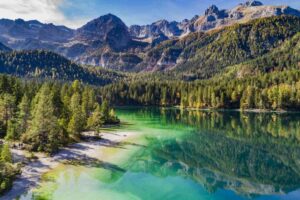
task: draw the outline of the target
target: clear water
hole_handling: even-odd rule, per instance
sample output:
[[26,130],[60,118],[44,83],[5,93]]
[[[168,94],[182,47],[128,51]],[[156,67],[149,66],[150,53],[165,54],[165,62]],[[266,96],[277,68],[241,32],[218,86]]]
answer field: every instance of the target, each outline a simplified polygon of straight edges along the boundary
[[263,200],[268,199],[300,199],[300,114],[262,114],[231,112],[183,111],[172,109],[144,108],[123,108],[118,110],[118,115],[125,124],[117,129],[127,132],[136,132],[142,136],[137,139],[126,143],[119,151],[134,149],[128,158],[121,162],[117,160],[111,163],[113,167],[62,166],[47,175],[40,188],[23,196],[19,199],[90,200],[106,199],[119,200],[132,200],[136,199],[151,200],[171,199],[210,200],[228,200],[251,199]]

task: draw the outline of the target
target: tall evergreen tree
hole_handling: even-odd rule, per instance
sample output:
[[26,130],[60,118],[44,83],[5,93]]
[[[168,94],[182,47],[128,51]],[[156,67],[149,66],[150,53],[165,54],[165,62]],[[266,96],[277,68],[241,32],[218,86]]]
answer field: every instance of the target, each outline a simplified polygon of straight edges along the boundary
[[49,94],[51,93],[49,85],[44,84],[41,88],[38,94],[37,99],[36,105],[34,105],[32,113],[32,119],[30,123],[29,127],[26,133],[22,138],[25,143],[29,145],[31,150],[36,151],[44,151],[50,153],[57,151],[60,146],[65,139],[59,126],[58,121],[54,113],[54,109],[53,102],[51,98],[49,98]]
[[18,127],[17,130],[18,134],[18,138],[24,133],[25,133],[28,127],[28,125],[30,118],[30,101],[27,95],[25,93],[20,103],[18,106],[18,110],[17,123]]
[[8,163],[12,163],[12,156],[9,148],[9,144],[4,144],[1,151],[1,160]]
[[88,119],[87,123],[87,127],[91,130],[99,131],[100,127],[101,128],[105,122],[103,119],[103,115],[102,114],[100,105],[97,105],[95,110],[92,114]]
[[13,120],[9,120],[8,122],[6,135],[5,139],[9,141],[13,141],[18,139],[19,137],[19,135],[17,131],[17,126],[15,122]]
[[109,109],[109,105],[107,100],[104,100],[101,105],[101,109],[103,121],[106,122],[109,120],[109,114],[110,110]]
[[0,96],[0,117],[1,119],[7,127],[7,125],[9,120],[12,118],[15,111],[16,106],[15,103],[15,96],[12,95],[7,93],[5,93]]
[[71,116],[70,120],[68,124],[68,131],[70,135],[73,139],[78,140],[80,137],[84,127],[83,128],[85,120],[85,119],[82,113],[81,104],[80,105],[81,98],[79,92],[75,92],[72,96],[70,104]]

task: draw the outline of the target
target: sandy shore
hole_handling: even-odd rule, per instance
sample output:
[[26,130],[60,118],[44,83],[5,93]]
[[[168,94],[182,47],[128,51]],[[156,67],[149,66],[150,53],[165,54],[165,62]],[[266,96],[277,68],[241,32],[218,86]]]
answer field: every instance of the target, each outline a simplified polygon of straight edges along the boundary
[[[135,137],[137,133],[125,132],[115,132],[111,133],[110,132],[106,133],[101,133],[101,139],[95,139],[79,143],[73,144],[68,147],[61,149],[57,154],[52,157],[48,157],[47,155],[40,153],[36,154],[37,158],[36,160],[29,162],[25,162],[25,166],[22,167],[21,175],[15,180],[12,188],[10,191],[0,198],[2,200],[10,200],[18,198],[21,195],[34,188],[38,186],[42,175],[47,172],[53,169],[66,162],[73,161],[80,161],[85,163],[88,165],[93,162],[105,162],[105,153],[117,147],[121,147],[123,142],[124,143],[130,139]],[[22,161],[26,160],[25,156],[26,152],[21,150],[12,150],[13,155],[15,160]]]

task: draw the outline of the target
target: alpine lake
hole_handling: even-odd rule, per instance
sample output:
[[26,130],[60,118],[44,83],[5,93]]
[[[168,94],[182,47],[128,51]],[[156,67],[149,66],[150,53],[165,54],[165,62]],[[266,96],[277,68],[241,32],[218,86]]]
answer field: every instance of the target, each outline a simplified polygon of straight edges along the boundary
[[295,200],[300,199],[300,113],[245,113],[233,111],[190,111],[186,110],[143,107],[134,107],[130,108],[117,108],[117,114],[123,123],[119,126],[104,131],[127,133],[134,133],[138,136],[111,147],[106,152],[109,162],[92,166],[87,166],[80,164],[64,164],[44,175],[39,187],[21,196],[19,200],[38,200],[42,199],[57,200],[167,200],[241,200],[245,199],[268,200]]

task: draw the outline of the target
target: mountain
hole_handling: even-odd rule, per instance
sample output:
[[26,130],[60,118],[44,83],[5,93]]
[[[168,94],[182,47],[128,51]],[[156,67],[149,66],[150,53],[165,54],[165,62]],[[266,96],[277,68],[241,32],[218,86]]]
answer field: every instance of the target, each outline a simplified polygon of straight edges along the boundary
[[55,53],[39,50],[35,50],[31,51],[22,51],[4,52],[0,52],[0,73],[10,74],[27,78],[54,79],[64,81],[72,81],[77,79],[86,83],[97,85],[102,85],[109,84],[117,79],[122,76],[116,73],[103,70],[91,69],[84,68],[78,65]]
[[[247,24],[256,19],[285,15],[300,16],[300,11],[291,8],[287,6],[266,6],[258,1],[248,1],[231,9],[225,10],[220,10],[217,6],[213,5],[207,9],[202,16],[197,15],[190,20],[186,19],[181,22],[160,20],[149,25],[134,25],[129,27],[119,18],[111,14],[105,15],[91,21],[76,30],[68,28],[64,26],[56,26],[52,24],[44,24],[35,20],[25,21],[21,19],[13,20],[4,19],[0,20],[0,41],[6,46],[15,50],[43,50],[52,51],[66,57],[71,60],[79,64],[83,64],[95,66],[101,66],[105,68],[124,71],[154,71],[169,70],[174,68],[178,68],[182,71],[192,71],[193,66],[206,66],[210,61],[205,64],[200,61],[205,58],[195,58],[203,53],[195,53],[202,50],[207,51],[214,47],[213,51],[224,47],[218,45],[215,40],[224,33],[223,29],[229,26],[236,26],[236,24]],[[243,59],[236,59],[237,62],[224,63],[220,65],[235,64],[238,62],[254,56],[241,46],[238,46],[236,51],[245,51],[245,55]],[[247,40],[246,36],[243,38],[238,38],[240,45],[252,41],[240,41]],[[272,47],[262,45],[264,51],[268,51]],[[284,39],[279,38],[279,42]],[[201,47],[207,46],[207,49]],[[276,40],[272,43],[276,44]],[[283,27],[276,27],[280,29]]]
[[274,16],[285,15],[291,15],[300,17],[300,11],[294,9],[287,6],[265,6],[260,2],[251,0],[241,4],[231,9],[225,10],[219,10],[218,6],[212,5],[206,10],[204,15],[200,16],[197,15],[190,20],[185,19],[181,22],[170,22],[163,20],[156,22],[150,25],[146,25],[142,26],[134,25],[129,28],[132,36],[140,40],[149,41],[161,41],[169,39],[176,37],[181,37],[186,35],[192,32],[204,32],[229,26],[238,23],[244,23],[254,19]]
[[281,45],[279,47],[268,53],[250,60],[245,61],[236,65],[228,67],[228,69],[223,74],[223,76],[229,75],[229,78],[233,79],[238,78],[243,78],[249,76],[254,76],[270,72],[277,71],[282,71],[288,69],[298,69],[300,66],[300,32],[299,32],[291,38],[287,40]]
[[130,26],[129,30],[131,35],[136,39],[143,40],[149,42],[151,42],[158,43],[164,40],[166,40],[173,37],[180,37],[183,32],[183,30],[179,27],[179,23],[175,22],[176,21],[170,22],[166,20],[161,20],[159,21],[152,23],[154,24],[141,26],[136,25]]
[[108,68],[126,71],[138,64],[141,60],[136,54],[144,49],[148,44],[132,40],[127,27],[121,19],[111,14],[108,14],[93,20],[75,31],[75,36],[72,38],[59,49],[58,52],[79,63],[102,66]]
[[131,39],[129,32],[127,27],[121,19],[111,14],[107,15],[103,16],[93,20],[89,22],[85,25],[77,30],[76,30],[75,38],[71,40],[84,41],[90,43],[94,41],[99,41],[99,43],[103,43],[107,44],[114,49],[118,50],[127,47]]
[[247,1],[246,3],[238,5],[238,6],[232,9],[226,10],[220,10],[214,5],[207,9],[204,16],[199,17],[197,21],[194,23],[195,31],[207,31],[218,28],[221,28],[225,26],[229,26],[233,24],[240,23],[244,23],[254,19],[268,17],[283,15],[291,15],[300,17],[300,11],[291,8],[287,6],[264,6],[261,2],[255,1]]
[[53,50],[61,43],[65,42],[74,35],[74,30],[68,28],[64,26],[56,26],[52,24],[44,24],[40,22],[35,20],[27,21],[20,19],[15,20],[1,19],[0,22],[0,42],[13,49],[21,50],[22,49],[46,49]]
[[288,40],[300,31],[300,18],[291,16],[279,16],[267,18],[258,19],[242,24],[238,24],[222,29],[206,33],[201,32],[190,34],[184,38],[165,41],[149,51],[144,58],[143,62],[138,65],[136,71],[166,71],[182,74],[196,78],[208,78],[220,72],[226,67],[244,62],[248,60],[253,59],[266,54],[280,47],[284,41]]

